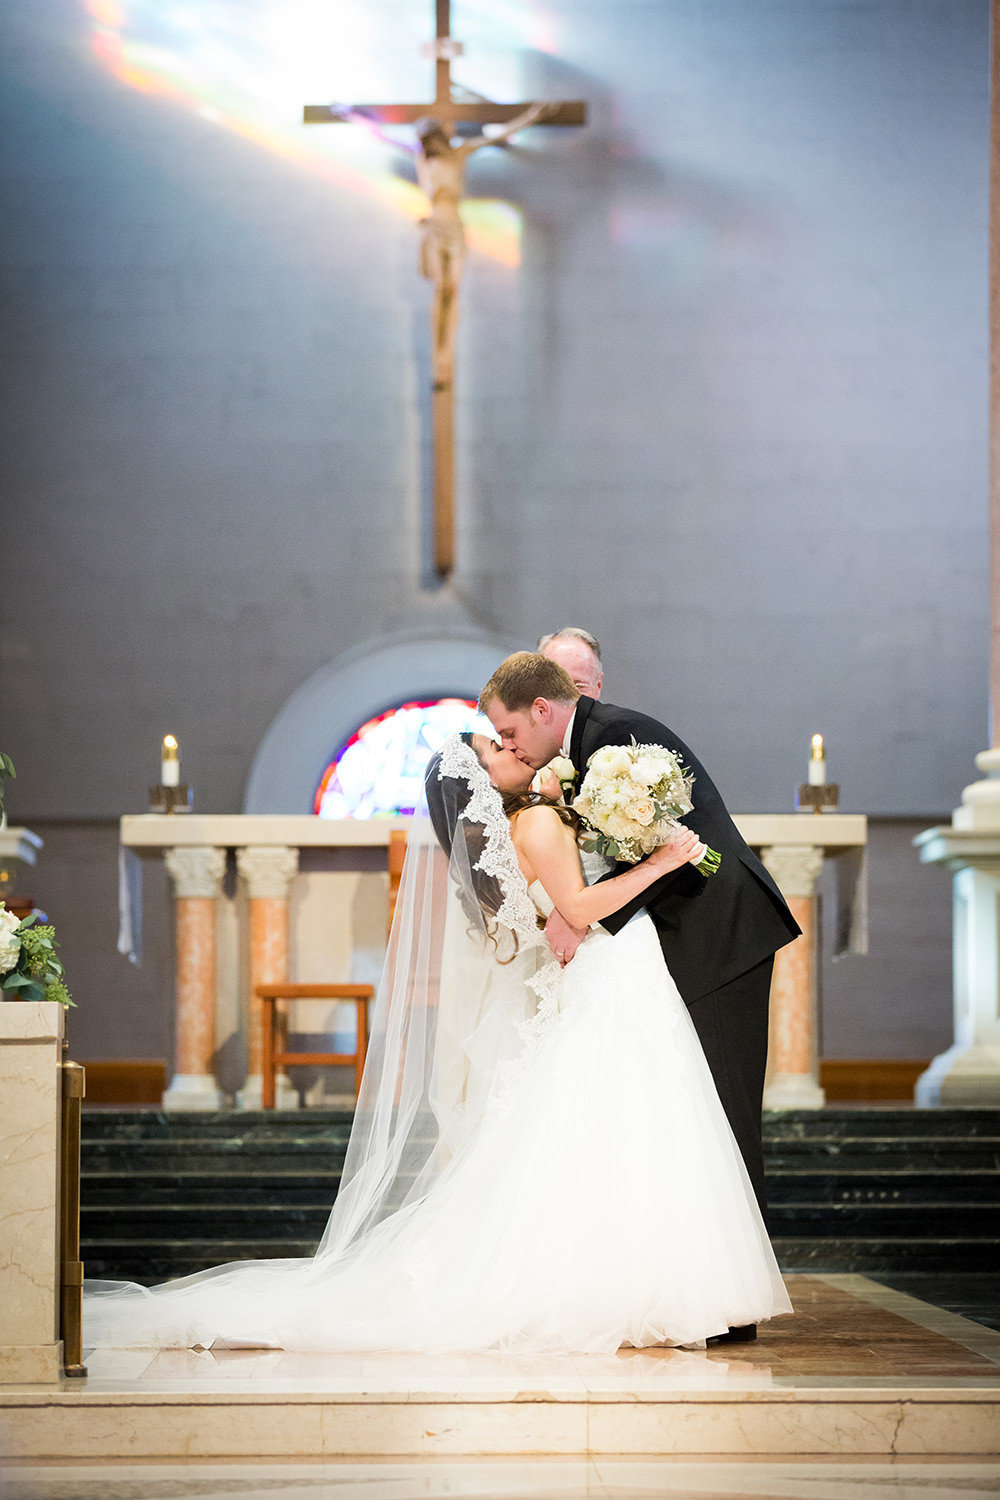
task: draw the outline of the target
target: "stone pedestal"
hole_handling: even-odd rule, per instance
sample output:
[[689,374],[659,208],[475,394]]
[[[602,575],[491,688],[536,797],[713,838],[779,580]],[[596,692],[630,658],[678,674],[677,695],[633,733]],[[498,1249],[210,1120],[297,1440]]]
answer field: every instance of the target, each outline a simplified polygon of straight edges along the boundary
[[[289,976],[289,898],[291,883],[298,871],[299,860],[298,849],[286,846],[249,846],[237,850],[237,870],[246,887],[249,906],[250,943],[248,1021],[248,1077],[238,1096],[239,1108],[260,1109],[262,1105],[261,1052],[261,1004],[256,995],[256,987],[261,984],[286,981]],[[276,1075],[276,1108],[298,1108],[298,1095],[285,1072]]]
[[779,887],[802,930],[802,935],[776,953],[771,992],[768,1072],[764,1095],[765,1109],[820,1108],[825,1102],[825,1094],[819,1083],[817,1042],[818,1022],[819,926],[816,913],[816,885],[823,863],[823,849],[807,844],[762,847],[761,859]]
[[223,1099],[214,1079],[218,959],[217,904],[225,869],[225,852],[218,848],[196,846],[168,848],[164,861],[174,884],[176,899],[176,1070],[162,1101],[166,1111],[219,1109]]
[[59,1240],[59,1165],[61,1090],[60,1064],[64,1021],[64,1008],[51,1002],[0,1002],[0,1314],[0,1382],[47,1382],[59,1380],[63,1364],[58,1322],[61,1275]]
[[954,1040],[952,1046],[934,1060],[915,1085],[918,1106],[1000,1105],[1000,750],[994,749],[977,755],[976,764],[987,776],[966,789],[950,825],[927,830],[915,840],[923,863],[943,863],[953,872],[953,974]]

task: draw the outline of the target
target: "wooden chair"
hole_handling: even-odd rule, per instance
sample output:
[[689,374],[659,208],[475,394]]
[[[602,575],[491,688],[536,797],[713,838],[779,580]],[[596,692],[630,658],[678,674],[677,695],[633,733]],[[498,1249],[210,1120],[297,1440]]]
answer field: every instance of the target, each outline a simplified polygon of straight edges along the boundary
[[[368,1007],[375,994],[373,985],[346,983],[300,983],[277,982],[256,986],[256,995],[261,1003],[262,1047],[262,1108],[275,1108],[276,1077],[279,1070],[287,1066],[353,1066],[355,1074],[355,1096],[359,1092],[365,1063],[368,1029]],[[313,999],[348,1001],[354,1003],[356,1020],[356,1045],[353,1053],[297,1052],[289,1051],[287,1041],[287,1017],[282,1001]],[[392,830],[388,850],[389,895],[387,931],[391,929],[406,850],[406,833]]]

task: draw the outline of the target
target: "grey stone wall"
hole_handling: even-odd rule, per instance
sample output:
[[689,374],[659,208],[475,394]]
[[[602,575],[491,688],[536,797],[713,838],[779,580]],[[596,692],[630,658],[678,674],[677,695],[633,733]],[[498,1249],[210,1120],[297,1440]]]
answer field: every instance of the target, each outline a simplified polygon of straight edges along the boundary
[[[177,733],[201,809],[239,810],[254,751],[288,695],[333,656],[396,631],[478,628],[525,641],[568,619],[589,625],[606,643],[608,696],[659,713],[702,753],[736,810],[788,807],[813,730],[823,730],[847,808],[929,821],[956,802],[986,736],[986,366],[987,0],[616,0],[513,7],[511,29],[454,6],[470,55],[456,73],[483,92],[587,98],[592,120],[583,132],[531,131],[514,150],[481,152],[469,169],[469,191],[521,215],[521,268],[470,255],[459,357],[459,570],[446,588],[428,583],[423,509],[427,289],[415,271],[415,227],[383,190],[407,170],[402,158],[333,126],[319,155],[289,121],[320,76],[328,97],[415,97],[428,75],[410,45],[419,18],[404,0],[374,0],[364,8],[371,34],[406,39],[384,48],[355,39],[286,79],[269,124],[290,154],[225,126],[234,97],[202,67],[202,96],[184,97],[197,42],[137,9],[126,40],[158,46],[178,67],[174,94],[133,89],[97,57],[92,18],[71,0],[9,6],[0,43],[2,450],[0,686],[3,743],[20,767],[10,806],[15,818],[98,819],[141,808],[164,731]],[[205,0],[196,15],[266,75],[265,0],[231,7]],[[895,883],[928,882],[903,841],[897,848]],[[899,973],[910,942],[905,922],[893,937]],[[865,1045],[891,1046],[880,1018]]]

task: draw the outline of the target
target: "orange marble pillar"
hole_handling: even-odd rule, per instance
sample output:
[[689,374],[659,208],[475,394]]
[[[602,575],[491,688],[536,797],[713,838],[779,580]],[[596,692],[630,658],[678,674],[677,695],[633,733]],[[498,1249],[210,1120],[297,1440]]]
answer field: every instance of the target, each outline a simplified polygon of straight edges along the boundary
[[815,890],[823,859],[822,849],[809,845],[785,845],[761,849],[763,863],[777,883],[802,930],[802,936],[776,953],[771,992],[768,1070],[764,1096],[764,1108],[820,1108],[826,1100],[818,1077],[818,926]]
[[[247,1025],[248,1047],[248,1078],[237,1099],[241,1108],[261,1108],[261,1007],[255,992],[258,984],[287,980],[289,976],[290,947],[289,938],[290,927],[289,898],[291,883],[298,871],[298,849],[286,846],[249,846],[237,850],[237,867],[248,896],[249,918],[249,986]],[[286,1074],[279,1073],[276,1080],[276,1103],[279,1108],[297,1108],[298,1097]]]
[[217,1109],[222,1098],[214,1077],[216,1043],[218,898],[225,869],[225,851],[219,848],[191,846],[167,849],[165,861],[176,894],[176,1067],[162,1104],[165,1110]]

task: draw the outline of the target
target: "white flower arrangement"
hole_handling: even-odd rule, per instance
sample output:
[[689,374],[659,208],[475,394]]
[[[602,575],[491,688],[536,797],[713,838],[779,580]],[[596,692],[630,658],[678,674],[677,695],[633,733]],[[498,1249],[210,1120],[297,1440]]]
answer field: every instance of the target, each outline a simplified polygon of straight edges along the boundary
[[4,905],[0,904],[0,975],[5,975],[16,966],[21,950],[21,943],[17,933],[21,920],[16,914],[7,910]]
[[[679,828],[678,819],[692,810],[691,790],[694,779],[671,750],[656,744],[638,744],[633,740],[630,746],[608,746],[596,751],[589,761],[587,773],[573,805],[592,833],[582,845],[617,861],[634,864],[668,841]],[[722,857],[710,848],[696,868],[706,877],[717,872]]]

